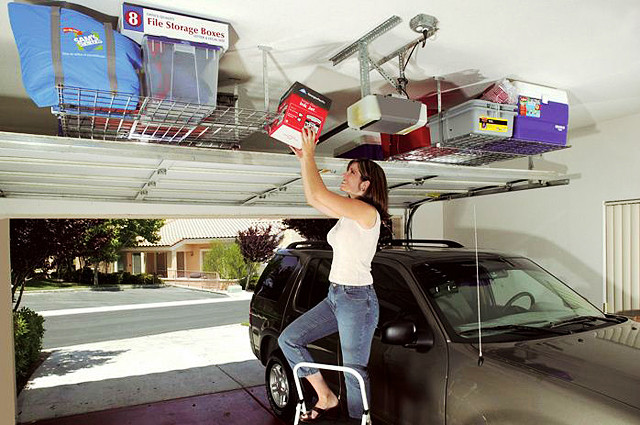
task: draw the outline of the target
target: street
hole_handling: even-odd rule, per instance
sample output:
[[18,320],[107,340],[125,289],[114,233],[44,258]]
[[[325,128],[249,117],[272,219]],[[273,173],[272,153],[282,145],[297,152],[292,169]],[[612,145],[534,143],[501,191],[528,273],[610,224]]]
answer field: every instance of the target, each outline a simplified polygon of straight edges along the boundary
[[249,300],[245,298],[239,300],[218,294],[172,287],[148,289],[144,288],[119,291],[53,291],[24,294],[21,305],[29,307],[45,317],[45,332],[42,349],[47,349],[89,343],[124,339],[184,330],[198,329],[247,322],[248,318]]

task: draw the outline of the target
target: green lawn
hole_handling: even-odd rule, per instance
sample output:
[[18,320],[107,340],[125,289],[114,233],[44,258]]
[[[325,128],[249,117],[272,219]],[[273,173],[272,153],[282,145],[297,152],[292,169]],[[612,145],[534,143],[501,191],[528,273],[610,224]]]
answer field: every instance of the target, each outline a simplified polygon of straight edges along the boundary
[[26,282],[25,291],[41,290],[45,290],[67,288],[91,288],[91,286],[83,285],[73,282],[62,282],[50,280],[45,280],[33,279]]

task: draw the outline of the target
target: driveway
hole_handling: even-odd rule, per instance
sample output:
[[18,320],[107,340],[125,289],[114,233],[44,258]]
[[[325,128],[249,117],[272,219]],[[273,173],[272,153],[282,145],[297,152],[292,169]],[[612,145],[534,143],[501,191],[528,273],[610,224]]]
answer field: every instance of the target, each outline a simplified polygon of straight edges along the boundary
[[[233,324],[159,333],[136,337],[71,345],[52,349],[49,356],[36,371],[18,399],[18,422],[22,423],[77,414],[244,388],[263,384],[264,368],[255,358],[250,348],[247,327],[237,323]],[[136,312],[140,314],[153,310],[173,314],[174,307],[144,307],[145,303],[131,303],[129,299],[125,305],[137,304],[143,308],[110,313]],[[226,296],[226,301],[213,304],[218,306],[235,304],[239,301],[247,302],[248,295],[241,294],[245,301]],[[90,313],[66,314],[88,324],[94,315]],[[225,299],[196,292],[190,301],[218,299]],[[183,305],[181,309],[191,309],[193,305]],[[95,306],[78,308],[99,308]],[[165,320],[172,321],[169,315]]]

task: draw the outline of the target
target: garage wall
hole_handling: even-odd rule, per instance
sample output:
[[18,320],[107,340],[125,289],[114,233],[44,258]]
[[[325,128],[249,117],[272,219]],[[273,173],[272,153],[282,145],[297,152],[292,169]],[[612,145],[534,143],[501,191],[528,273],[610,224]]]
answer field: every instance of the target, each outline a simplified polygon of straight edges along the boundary
[[11,424],[15,423],[15,405],[16,401],[15,384],[14,353],[12,308],[11,295],[9,251],[9,219],[0,219],[0,383],[0,423],[5,424]]
[[444,239],[443,215],[445,203],[443,202],[433,202],[435,203],[422,206],[415,213],[412,220],[412,239]]
[[600,308],[603,301],[603,203],[607,201],[640,198],[640,138],[638,134],[640,114],[630,116],[600,123],[596,126],[577,130],[569,134],[570,149],[545,155],[544,160],[535,160],[535,168],[565,171],[572,176],[571,183],[567,186],[486,196],[421,206],[416,216],[425,219],[415,220],[413,237],[435,237],[438,231],[431,221],[440,215],[443,236],[473,247],[473,206],[476,205],[479,247],[521,254],[529,257],[565,281]]

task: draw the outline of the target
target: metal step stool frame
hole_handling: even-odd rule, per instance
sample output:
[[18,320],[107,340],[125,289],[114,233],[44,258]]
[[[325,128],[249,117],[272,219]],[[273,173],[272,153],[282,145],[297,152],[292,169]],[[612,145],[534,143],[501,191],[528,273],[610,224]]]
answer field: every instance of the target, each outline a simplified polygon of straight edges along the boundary
[[363,378],[355,369],[347,367],[305,362],[301,362],[296,364],[293,370],[293,374],[299,399],[296,409],[294,425],[298,425],[299,424],[301,413],[307,411],[305,404],[302,388],[298,374],[299,369],[303,367],[331,370],[354,375],[358,381],[363,402],[364,411],[362,416],[361,425],[371,424],[368,402]]

